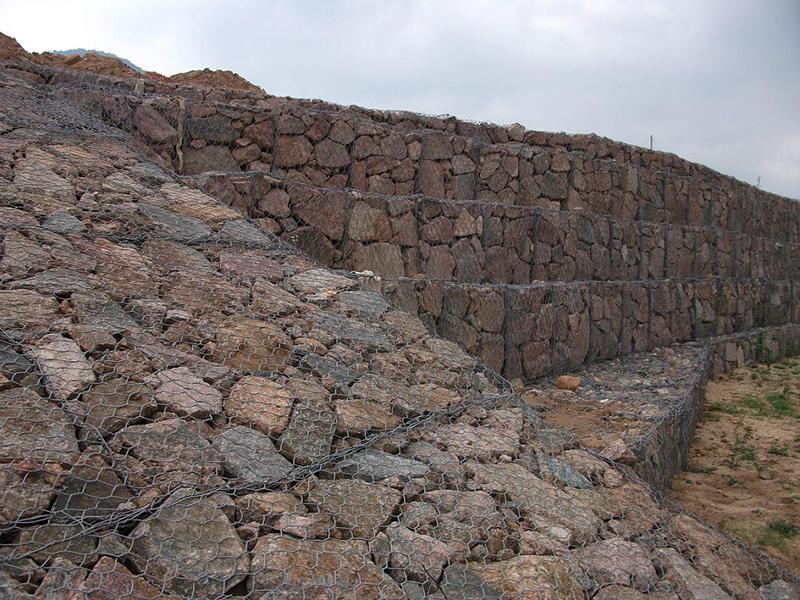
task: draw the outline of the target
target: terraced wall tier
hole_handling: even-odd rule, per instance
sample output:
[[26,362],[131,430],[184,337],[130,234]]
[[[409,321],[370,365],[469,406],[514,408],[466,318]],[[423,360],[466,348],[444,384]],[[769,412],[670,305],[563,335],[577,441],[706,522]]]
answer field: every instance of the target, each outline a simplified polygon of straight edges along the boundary
[[508,377],[533,378],[590,362],[681,342],[800,322],[800,203],[768,193],[672,155],[648,151],[590,136],[565,136],[400,113],[240,93],[213,93],[161,83],[131,84],[63,72],[46,74],[53,89],[131,134],[141,146],[196,187],[249,215],[269,230],[330,266],[377,275],[373,285],[446,338],[454,341]]
[[420,317],[427,325],[444,337],[457,343],[509,378],[536,378],[550,373],[573,370],[582,364],[697,339],[748,331],[752,328],[800,323],[800,290],[796,283],[756,280],[741,281],[728,278],[711,278],[699,280],[669,279],[631,282],[609,281],[590,281],[567,283],[547,282],[518,286],[480,285],[431,280],[403,279],[381,282],[382,291],[398,306]]
[[593,138],[525,131],[522,127],[492,128],[457,122],[451,131],[437,129],[413,117],[391,122],[380,121],[378,113],[281,98],[224,98],[184,92],[184,88],[162,84],[152,86],[153,94],[133,95],[134,84],[117,82],[115,88],[96,78],[62,72],[49,80],[62,86],[61,93],[98,113],[114,125],[136,133],[168,164],[180,173],[193,174],[209,171],[280,170],[289,178],[335,189],[349,188],[391,195],[405,195],[417,192],[440,198],[486,201],[564,209],[581,208],[622,218],[682,225],[710,225],[787,242],[800,242],[800,203],[767,192],[670,155],[610,142],[590,143]]
[[713,226],[683,226],[644,221],[631,221],[580,210],[565,211],[535,207],[521,207],[472,201],[452,201],[421,196],[389,196],[316,187],[264,173],[235,174],[211,173],[191,177],[191,183],[259,220],[271,230],[328,264],[355,270],[368,269],[383,277],[425,277],[475,283],[520,284],[538,281],[625,280],[720,277],[783,279],[800,279],[800,243],[787,243]]

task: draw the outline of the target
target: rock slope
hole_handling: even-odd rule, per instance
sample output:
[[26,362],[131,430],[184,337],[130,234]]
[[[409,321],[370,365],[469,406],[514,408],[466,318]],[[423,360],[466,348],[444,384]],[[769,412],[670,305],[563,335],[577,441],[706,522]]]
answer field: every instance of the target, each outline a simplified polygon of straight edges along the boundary
[[418,318],[394,308],[350,273],[328,269],[281,240],[256,220],[181,181],[150,159],[135,141],[16,69],[0,68],[0,509],[0,591],[9,598],[214,597],[287,598],[785,598],[798,594],[797,581],[764,558],[664,502],[649,487],[612,462],[584,449],[573,435],[545,426],[504,380],[457,345],[430,334]]

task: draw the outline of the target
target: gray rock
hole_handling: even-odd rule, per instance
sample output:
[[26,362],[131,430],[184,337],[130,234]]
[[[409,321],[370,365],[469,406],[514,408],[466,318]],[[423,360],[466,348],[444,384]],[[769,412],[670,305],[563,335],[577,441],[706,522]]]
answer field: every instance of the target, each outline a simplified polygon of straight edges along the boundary
[[148,386],[121,378],[111,378],[93,387],[82,395],[81,402],[76,402],[71,405],[74,411],[82,417],[84,424],[90,431],[84,433],[84,437],[95,439],[100,436],[115,432],[139,419],[146,418],[154,414],[157,408],[152,389]]
[[664,577],[676,591],[680,598],[688,600],[731,600],[730,596],[726,593],[715,583],[694,569],[688,561],[676,550],[672,548],[656,548],[653,553],[654,563],[665,573]]
[[23,584],[4,572],[0,572],[0,599],[5,600],[17,600],[32,599],[35,597],[27,593]]
[[283,432],[288,423],[294,400],[290,391],[276,382],[263,377],[247,376],[240,379],[231,389],[225,403],[225,412],[235,423],[253,428],[267,435],[278,436]]
[[179,416],[188,416],[196,418],[204,418],[221,413],[223,408],[222,396],[219,391],[207,384],[185,367],[178,367],[157,373],[153,378],[161,383],[155,391],[155,397],[157,401]]
[[549,556],[521,555],[507,560],[483,564],[479,563],[471,563],[472,569],[485,580],[503,593],[503,597],[512,600],[521,600],[531,598],[539,600],[559,600],[563,598],[578,598],[585,597],[584,588],[578,580],[579,572],[566,558]]
[[0,341],[0,373],[10,381],[19,383],[27,376],[35,372],[36,368],[34,363],[22,353],[16,351],[12,345],[4,343]]
[[92,562],[96,557],[95,552],[97,544],[97,537],[85,534],[81,525],[70,523],[51,523],[44,525],[24,528],[20,533],[16,548],[16,554],[26,554],[31,553],[31,558],[41,564],[51,561],[56,557],[62,557],[79,566]]
[[427,442],[418,441],[410,443],[404,449],[404,454],[411,458],[430,466],[432,471],[444,476],[445,480],[451,483],[455,483],[464,479],[464,470],[458,458],[455,454],[441,450]]
[[472,474],[475,487],[491,493],[505,493],[527,518],[535,519],[544,518],[569,529],[579,543],[594,540],[602,523],[586,498],[569,495],[552,484],[544,481],[517,464],[482,464],[475,462],[469,462],[465,465],[468,475]]
[[86,228],[82,221],[67,212],[59,211],[50,214],[43,222],[41,226],[48,230],[62,235],[66,235],[80,233],[86,230]]
[[277,451],[270,438],[264,434],[244,426],[238,426],[223,432],[214,439],[213,446],[224,455],[225,470],[234,477],[250,482],[267,482],[282,477],[291,471],[292,465]]
[[20,190],[41,193],[47,196],[71,202],[75,202],[75,189],[67,180],[53,172],[49,167],[49,162],[43,152],[37,152],[27,155],[15,164],[15,172],[14,183]]
[[405,457],[368,449],[344,459],[336,466],[336,471],[370,482],[374,482],[393,477],[407,479],[424,476],[430,471],[429,467],[423,463],[416,460]]
[[439,514],[438,510],[434,505],[421,501],[416,501],[403,505],[398,520],[401,525],[416,532],[429,524],[435,521]]
[[26,279],[15,281],[9,285],[9,289],[29,289],[45,295],[65,295],[80,292],[87,292],[93,287],[86,275],[69,269],[56,268],[44,271]]
[[446,544],[429,536],[412,531],[394,522],[385,530],[390,543],[390,553],[389,558],[390,572],[394,571],[395,578],[400,581],[411,580],[430,584],[439,580],[445,566],[454,552],[452,548]]
[[58,465],[50,463],[44,469],[29,471],[23,468],[18,464],[0,464],[0,520],[11,521],[35,516],[48,509],[64,479],[64,470]]
[[797,597],[799,590],[780,578],[772,582],[759,588],[758,591],[763,600],[791,600]]
[[227,147],[210,145],[197,150],[192,148],[187,148],[184,153],[184,175],[194,175],[211,171],[240,171],[240,166]]
[[637,544],[617,538],[597,542],[579,549],[574,554],[582,567],[592,578],[600,586],[612,584],[625,585],[632,585],[646,591],[653,588],[658,579],[655,570],[644,549]]
[[571,487],[582,489],[589,489],[593,487],[592,482],[581,474],[573,467],[544,452],[536,452],[540,475],[544,479],[556,482]]
[[215,114],[208,116],[188,119],[188,131],[192,139],[202,140],[207,142],[225,144],[229,144],[233,142],[237,139],[239,134],[231,125],[231,119],[219,114]]
[[247,576],[250,566],[250,559],[243,542],[239,538],[225,515],[212,499],[193,497],[191,489],[181,489],[171,495],[156,514],[136,526],[131,535],[134,541],[131,557],[138,570],[157,587],[162,586],[173,592],[187,596],[214,597],[220,596]]
[[28,340],[48,331],[53,321],[62,316],[57,299],[29,290],[18,289],[16,290],[0,290],[0,328],[6,336],[16,340]]
[[244,220],[235,220],[233,221],[227,221],[220,230],[219,236],[222,241],[238,244],[250,247],[263,248],[275,248],[278,244],[277,239],[269,236],[262,232],[254,225]]
[[75,317],[79,323],[90,325],[98,331],[104,331],[110,334],[118,334],[130,331],[138,331],[139,327],[135,320],[118,304],[100,292],[84,293],[73,294],[70,298],[70,303],[73,308]]
[[580,446],[580,442],[575,434],[561,429],[542,428],[537,430],[534,445],[551,454],[558,454],[566,450],[577,448]]
[[453,564],[446,568],[439,583],[439,588],[448,600],[471,600],[477,598],[484,600],[500,600],[504,598],[502,592],[487,582],[473,570],[462,564]]
[[334,308],[341,308],[348,313],[376,319],[389,310],[390,305],[380,294],[359,290],[353,291],[344,291],[338,294],[337,301],[334,305]]
[[294,275],[287,280],[287,284],[297,292],[304,294],[315,294],[319,293],[324,294],[329,293],[334,294],[357,286],[357,281],[326,269],[310,269]]
[[196,218],[179,214],[161,207],[146,203],[139,203],[136,208],[148,221],[155,234],[164,238],[181,242],[197,242],[209,238],[212,232],[210,228],[202,221]]
[[253,285],[252,296],[252,301],[249,308],[254,317],[268,319],[290,314],[303,308],[304,303],[294,295],[280,287],[272,283],[259,278]]
[[318,323],[320,328],[338,340],[348,343],[356,348],[361,348],[388,351],[393,349],[394,345],[379,327],[329,311],[321,310],[313,313],[312,317]]
[[313,353],[309,353],[301,359],[301,366],[311,370],[321,377],[332,377],[340,387],[344,387],[348,386],[352,383],[360,376],[360,372],[353,368],[338,361]]
[[504,455],[512,457],[516,455],[519,449],[519,435],[516,431],[492,427],[476,427],[462,423],[452,423],[437,428],[432,434],[438,442],[446,446],[447,450],[462,458],[476,458],[484,461]]
[[328,455],[336,428],[336,414],[331,404],[327,390],[312,382],[294,381],[289,384],[298,399],[294,406],[290,421],[279,442],[280,451],[289,456],[295,464],[309,464],[317,461]]
[[119,431],[111,440],[111,447],[117,452],[126,454],[119,459],[120,473],[131,473],[127,481],[129,486],[154,485],[175,489],[179,485],[194,483],[222,482],[217,476],[223,465],[224,457],[205,437],[191,428],[181,419],[175,418],[142,425],[133,425]]
[[161,184],[173,182],[173,177],[153,163],[138,162],[134,165],[127,167],[127,171],[131,173],[136,177],[148,183],[155,184]]

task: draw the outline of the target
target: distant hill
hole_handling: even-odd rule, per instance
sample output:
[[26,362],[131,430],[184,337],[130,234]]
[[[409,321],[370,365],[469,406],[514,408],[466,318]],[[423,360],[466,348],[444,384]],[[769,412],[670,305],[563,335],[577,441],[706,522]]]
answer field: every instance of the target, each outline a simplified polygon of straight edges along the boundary
[[56,50],[48,51],[51,53],[66,56],[78,55],[82,57],[90,53],[96,54],[104,57],[116,59],[138,73],[143,73],[144,70],[125,58],[120,57],[112,53],[92,49],[78,48],[65,50]]

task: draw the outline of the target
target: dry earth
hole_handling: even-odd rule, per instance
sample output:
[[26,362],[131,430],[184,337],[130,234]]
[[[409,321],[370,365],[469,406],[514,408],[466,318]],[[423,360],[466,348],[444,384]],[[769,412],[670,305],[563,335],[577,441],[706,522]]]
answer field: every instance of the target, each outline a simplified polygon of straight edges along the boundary
[[800,572],[800,359],[795,358],[768,365],[752,365],[709,382],[706,392],[706,412],[697,429],[689,456],[688,469],[675,479],[672,486],[673,497],[704,519],[760,548],[794,572]]

